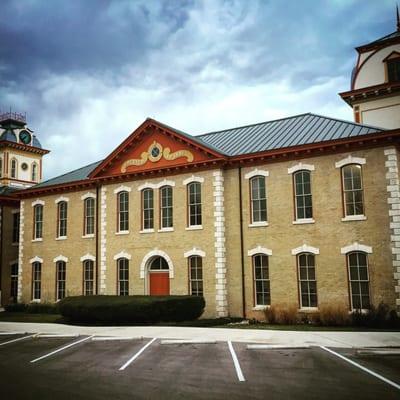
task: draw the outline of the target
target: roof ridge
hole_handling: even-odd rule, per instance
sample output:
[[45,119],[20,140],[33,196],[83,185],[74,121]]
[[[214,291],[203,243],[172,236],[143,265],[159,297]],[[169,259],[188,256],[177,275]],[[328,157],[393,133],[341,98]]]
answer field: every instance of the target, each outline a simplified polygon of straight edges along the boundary
[[256,123],[241,126],[230,128],[225,129],[217,131],[213,131],[206,133],[198,135],[196,135],[196,137],[200,137],[218,133],[239,129],[248,127],[260,125],[268,123],[295,118],[307,115],[312,115],[311,111],[306,113],[296,114],[296,115],[285,117],[275,119]]

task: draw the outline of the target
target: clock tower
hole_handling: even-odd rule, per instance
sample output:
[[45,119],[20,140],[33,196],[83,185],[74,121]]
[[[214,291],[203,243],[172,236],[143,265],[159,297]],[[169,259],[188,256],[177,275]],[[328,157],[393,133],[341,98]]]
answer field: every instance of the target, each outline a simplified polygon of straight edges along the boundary
[[391,33],[370,43],[357,47],[358,56],[356,64],[353,70],[351,81],[351,90],[346,92],[340,93],[340,95],[353,109],[355,122],[390,129],[400,128],[400,21],[399,12],[397,9],[397,30]]
[[40,182],[42,177],[42,156],[50,151],[42,148],[41,144],[31,129],[26,125],[26,115],[10,112],[0,114],[0,187],[5,186],[11,187],[17,189],[27,188]]

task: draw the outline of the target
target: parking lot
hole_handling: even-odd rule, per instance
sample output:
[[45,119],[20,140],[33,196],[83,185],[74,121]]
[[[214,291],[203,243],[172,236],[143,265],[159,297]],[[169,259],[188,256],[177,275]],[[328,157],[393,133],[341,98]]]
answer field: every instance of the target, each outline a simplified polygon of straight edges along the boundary
[[323,347],[286,348],[250,343],[199,341],[177,341],[158,338],[121,338],[71,335],[67,336],[13,333],[0,335],[0,396],[4,399],[103,399],[135,398],[140,399],[284,399],[319,399],[331,396],[337,399],[359,398],[368,399],[400,399],[400,349],[340,349]]

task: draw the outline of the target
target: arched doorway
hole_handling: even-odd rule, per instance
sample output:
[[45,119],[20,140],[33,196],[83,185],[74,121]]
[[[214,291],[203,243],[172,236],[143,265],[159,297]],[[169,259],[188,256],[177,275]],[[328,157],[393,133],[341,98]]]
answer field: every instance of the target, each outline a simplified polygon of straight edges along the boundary
[[170,293],[169,270],[169,266],[167,262],[164,258],[160,256],[156,256],[149,261],[148,273],[149,275],[149,295],[169,295]]

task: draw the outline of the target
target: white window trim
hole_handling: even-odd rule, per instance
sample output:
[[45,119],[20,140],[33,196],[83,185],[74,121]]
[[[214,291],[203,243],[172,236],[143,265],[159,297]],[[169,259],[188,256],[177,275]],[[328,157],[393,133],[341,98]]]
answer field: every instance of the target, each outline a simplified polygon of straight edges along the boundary
[[357,215],[350,215],[342,218],[341,221],[343,222],[354,221],[358,221],[367,220],[367,218],[364,214],[361,214]]
[[174,227],[167,227],[159,229],[158,228],[158,232],[172,232],[174,231]]
[[269,306],[271,305],[257,305],[253,307],[252,310],[255,311],[263,311],[271,307]]
[[66,240],[67,238],[67,236],[58,236],[60,237],[56,237],[55,240]]
[[168,186],[175,187],[175,182],[171,180],[163,179],[165,180],[161,181],[157,184],[156,183],[157,188],[160,188],[164,186]]
[[143,229],[139,231],[139,233],[144,234],[150,233],[154,233],[155,231],[155,229],[154,228],[151,228],[147,229]]
[[129,234],[129,230],[122,230],[124,231],[119,231],[115,232],[115,235],[127,235]]
[[250,179],[256,176],[261,176],[268,177],[269,175],[269,171],[255,168],[251,171],[245,174],[245,179]]
[[182,181],[183,185],[187,185],[194,182],[203,183],[204,183],[204,178],[202,177],[191,175],[193,176],[191,176],[187,178]]
[[303,245],[298,247],[291,250],[291,254],[293,255],[297,255],[303,253],[311,253],[315,255],[319,255],[320,253],[319,248],[314,247],[303,244]]
[[130,260],[131,260],[131,255],[124,250],[120,252],[115,255],[114,255],[113,259],[116,260],[121,259],[119,258],[124,258]]
[[55,263],[59,261],[62,261],[67,263],[68,262],[68,258],[62,255],[58,255],[60,256],[55,257],[53,260],[54,264]]
[[253,256],[257,254],[264,254],[270,256],[272,255],[272,250],[270,249],[259,246],[256,247],[250,250],[248,250],[248,256]]
[[156,248],[146,254],[142,260],[140,267],[140,277],[141,279],[145,279],[146,273],[146,269],[148,265],[148,261],[152,258],[156,256],[158,256],[163,257],[166,261],[169,267],[169,277],[170,279],[174,278],[174,267],[171,259],[168,255],[168,254],[163,251]]
[[62,196],[61,196],[55,200],[55,204],[57,204],[63,201],[68,202],[69,202],[69,198]]
[[340,168],[346,165],[351,164],[357,164],[362,165],[366,164],[366,159],[364,158],[358,157],[354,157],[350,155],[349,156],[335,163],[335,167],[338,168]]
[[84,239],[93,238],[95,237],[95,234],[84,234],[86,235],[82,235],[83,240]]
[[252,228],[259,227],[264,227],[269,226],[269,223],[266,221],[260,221],[256,222],[253,222],[248,225],[248,227]]
[[36,239],[32,239],[31,242],[43,242],[43,238],[34,238]]
[[34,201],[31,204],[32,208],[33,207],[37,205],[41,205],[43,206],[45,205],[45,201],[41,200],[42,199],[38,199]]
[[32,264],[36,262],[43,263],[43,259],[37,256],[34,257],[29,260],[30,265],[31,264]]
[[294,173],[302,170],[313,171],[315,170],[315,166],[311,164],[304,164],[301,162],[299,162],[299,163],[289,168],[288,169],[288,174],[292,174]]
[[96,194],[91,192],[87,192],[87,193],[81,196],[81,200],[85,200],[89,198],[97,199],[96,198]]
[[124,191],[129,192],[131,192],[131,188],[127,186],[122,185],[120,186],[114,190],[114,194],[117,194]]
[[184,229],[190,231],[193,230],[201,230],[203,229],[203,225],[192,225],[187,227]]
[[341,248],[341,254],[347,254],[351,252],[358,251],[370,254],[374,253],[373,252],[372,248],[373,247],[361,244],[360,244],[357,242],[355,242],[352,244]]
[[146,182],[142,184],[143,185],[138,186],[137,190],[140,191],[144,190],[145,189],[157,189],[158,185],[150,182]]
[[94,262],[96,261],[96,257],[91,254],[87,253],[87,254],[81,257],[80,256],[80,261],[83,262],[87,260],[93,261]]
[[185,252],[184,253],[184,257],[187,258],[191,257],[192,256],[199,256],[204,258],[206,255],[206,253],[200,249],[193,247],[192,249]]
[[304,219],[299,219],[295,220],[292,222],[294,225],[307,224],[311,224],[315,223],[315,220],[312,218],[302,218]]

